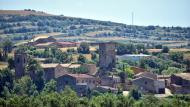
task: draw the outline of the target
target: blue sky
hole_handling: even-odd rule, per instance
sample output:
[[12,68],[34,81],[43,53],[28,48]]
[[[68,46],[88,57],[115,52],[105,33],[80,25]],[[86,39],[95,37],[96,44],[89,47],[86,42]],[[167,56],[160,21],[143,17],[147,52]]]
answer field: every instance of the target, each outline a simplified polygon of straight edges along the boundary
[[134,12],[134,24],[137,25],[150,25],[171,26],[177,26],[190,27],[190,0],[0,0],[0,9],[9,10],[14,10],[33,9],[46,12],[48,13],[60,15],[61,14],[67,16],[79,17],[86,18],[102,20],[110,21],[119,22],[127,24],[131,24],[132,23],[131,19],[131,13]]

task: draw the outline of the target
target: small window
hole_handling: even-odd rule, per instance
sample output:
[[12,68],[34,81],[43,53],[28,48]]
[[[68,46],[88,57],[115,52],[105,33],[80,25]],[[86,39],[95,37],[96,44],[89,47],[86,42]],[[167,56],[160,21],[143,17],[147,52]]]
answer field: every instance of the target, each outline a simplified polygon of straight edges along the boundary
[[64,81],[66,82],[64,83],[68,85],[69,82],[68,81]]
[[145,81],[145,85],[147,85],[147,81]]
[[17,63],[21,62],[20,61],[18,57],[17,59]]

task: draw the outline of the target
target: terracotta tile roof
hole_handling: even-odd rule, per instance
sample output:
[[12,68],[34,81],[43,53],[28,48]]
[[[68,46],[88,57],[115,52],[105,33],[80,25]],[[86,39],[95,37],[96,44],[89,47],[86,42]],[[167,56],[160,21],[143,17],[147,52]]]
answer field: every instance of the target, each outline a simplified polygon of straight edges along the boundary
[[58,44],[67,45],[73,45],[74,44],[75,45],[77,43],[71,42],[57,42]]
[[151,72],[141,72],[135,75],[136,78],[143,77],[151,78],[156,80],[157,79],[157,75],[156,75]]
[[147,72],[147,70],[145,69],[133,66],[131,68],[135,74],[137,74],[141,72]]
[[181,79],[189,80],[190,82],[190,73],[177,73],[179,74],[175,74],[173,75],[183,78]]
[[52,42],[49,42],[45,43],[40,43],[34,46],[48,46],[54,43]]

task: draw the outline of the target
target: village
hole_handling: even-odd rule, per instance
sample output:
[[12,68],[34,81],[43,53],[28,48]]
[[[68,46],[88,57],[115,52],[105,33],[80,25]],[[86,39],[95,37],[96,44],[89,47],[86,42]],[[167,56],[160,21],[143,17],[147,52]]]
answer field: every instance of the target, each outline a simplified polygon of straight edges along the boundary
[[[43,78],[44,76],[45,81],[49,81],[53,79],[57,82],[56,86],[57,88],[57,92],[62,92],[67,85],[77,92],[77,96],[88,96],[89,90],[96,90],[102,93],[110,92],[114,93],[118,93],[118,91],[122,91],[123,95],[127,95],[130,90],[134,88],[145,94],[153,94],[159,97],[165,97],[174,94],[190,94],[190,65],[186,65],[186,72],[169,75],[162,75],[156,74],[145,69],[135,66],[131,67],[134,73],[134,79],[128,79],[128,77],[123,74],[122,76],[117,75],[116,66],[117,61],[127,58],[131,60],[139,61],[143,57],[151,57],[151,55],[140,54],[138,55],[134,54],[128,55],[119,55],[121,56],[116,55],[116,47],[117,43],[111,41],[109,42],[95,43],[91,43],[92,46],[96,45],[99,50],[99,57],[98,64],[86,63],[47,63],[41,62],[40,65],[42,68],[44,73]],[[53,37],[50,36],[46,38],[40,38],[33,40],[24,45],[33,46],[40,49],[45,48],[52,46],[59,48],[79,47],[81,42],[59,42]],[[26,52],[22,51],[14,52],[15,69],[15,77],[18,79],[25,75],[25,66],[27,65],[28,55]],[[73,73],[72,71],[82,67],[89,72],[85,73]],[[35,79],[35,75],[33,71],[27,74],[33,79]],[[34,57],[33,57],[35,59],[39,59]]]

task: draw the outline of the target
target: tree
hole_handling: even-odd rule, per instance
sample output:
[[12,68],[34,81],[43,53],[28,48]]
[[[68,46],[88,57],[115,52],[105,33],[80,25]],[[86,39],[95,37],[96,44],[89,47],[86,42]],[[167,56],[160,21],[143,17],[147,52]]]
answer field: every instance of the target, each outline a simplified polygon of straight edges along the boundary
[[34,94],[36,90],[36,88],[35,83],[34,85],[32,80],[29,76],[25,76],[23,77],[16,82],[13,91],[14,89],[14,93],[16,93],[18,95],[26,95],[30,96]]
[[162,73],[166,75],[171,75],[172,74],[179,73],[183,72],[181,71],[183,70],[175,67],[170,67],[166,70],[163,70]]
[[64,90],[61,94],[63,100],[62,101],[62,106],[65,107],[77,107],[77,106],[79,103],[79,98],[77,96],[76,92],[72,90],[69,86],[66,86],[64,89]]
[[36,60],[29,58],[26,68],[26,71],[30,76],[33,80],[36,86],[38,91],[41,91],[43,89],[44,85],[43,71],[39,64]]
[[166,46],[162,48],[162,52],[164,53],[168,53],[169,52],[169,48]]
[[174,61],[179,62],[179,63],[183,61],[183,53],[179,52],[172,52],[168,55],[170,55],[170,58]]
[[11,58],[8,58],[8,68],[11,69],[15,68],[14,60],[11,56]]
[[148,96],[144,96],[142,100],[143,102],[144,107],[158,107],[159,101],[159,99],[152,95],[146,95]]
[[129,93],[129,97],[131,97],[136,100],[139,100],[141,98],[141,94],[136,88],[132,88],[134,89],[131,89]]
[[12,50],[13,45],[11,41],[9,40],[5,40],[5,42],[3,42],[3,59],[6,60],[8,56],[8,52],[9,54]]
[[0,70],[0,97],[4,96],[2,94],[2,93],[5,87],[7,87],[10,91],[13,87],[13,75],[11,71],[12,70],[5,68],[7,69]]
[[84,42],[80,44],[80,45],[77,49],[79,53],[85,54],[89,54],[90,52],[89,44]]
[[10,53],[12,51],[13,43],[9,40],[5,40],[5,42],[3,42],[3,49],[5,53]]
[[85,56],[84,58],[84,56],[80,54],[78,58],[78,62],[81,63],[86,63],[86,59],[87,60]]
[[158,45],[156,45],[155,48],[158,49],[162,49],[162,45],[160,44]]
[[97,58],[97,56],[95,52],[92,52],[91,54],[91,58],[92,60],[96,60]]
[[43,92],[50,93],[51,92],[55,92],[56,90],[56,84],[57,84],[55,80],[51,79],[53,80],[51,80],[45,84],[45,86],[43,90]]

